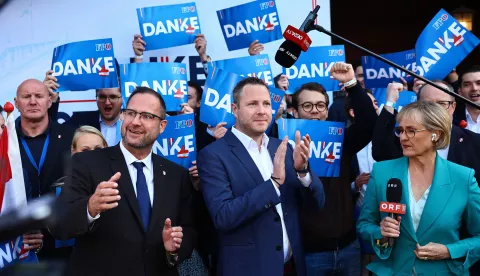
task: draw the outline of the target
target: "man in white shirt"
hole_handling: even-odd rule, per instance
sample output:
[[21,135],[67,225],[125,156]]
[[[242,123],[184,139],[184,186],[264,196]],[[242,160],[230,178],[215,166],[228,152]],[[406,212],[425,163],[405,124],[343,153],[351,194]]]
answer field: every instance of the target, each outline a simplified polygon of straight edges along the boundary
[[310,136],[300,137],[300,133],[296,132],[296,144],[293,150],[287,139],[281,140],[266,136],[265,133],[272,119],[271,98],[267,85],[261,79],[250,77],[239,82],[233,90],[234,103],[232,107],[237,123],[223,137],[203,149],[197,157],[201,188],[210,214],[219,234],[220,253],[217,271],[219,275],[239,276],[250,275],[306,275],[305,261],[301,240],[297,209],[299,192],[309,192],[313,195],[311,205],[313,210],[321,208],[325,202],[322,182],[310,170],[308,163]]
[[[460,82],[459,94],[468,99],[480,105],[480,67],[477,66],[470,69],[463,73]],[[460,111],[464,114],[466,121],[466,129],[476,133],[480,133],[480,110],[474,107],[467,104],[464,110]]]
[[195,237],[193,227],[192,186],[189,175],[186,169],[153,153],[152,147],[158,136],[166,127],[165,103],[159,94],[150,88],[137,87],[128,100],[121,131],[122,139],[118,145],[100,150],[78,153],[72,157],[72,171],[66,181],[59,199],[58,215],[61,225],[51,228],[52,232],[57,239],[77,238],[67,269],[67,275],[178,275],[175,265],[192,253]]

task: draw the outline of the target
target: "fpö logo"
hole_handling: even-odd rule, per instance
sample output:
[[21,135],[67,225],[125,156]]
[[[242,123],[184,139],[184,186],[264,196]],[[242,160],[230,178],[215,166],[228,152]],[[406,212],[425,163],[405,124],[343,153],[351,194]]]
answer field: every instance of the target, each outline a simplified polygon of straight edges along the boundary
[[380,212],[394,213],[397,214],[406,214],[406,205],[404,204],[388,202],[381,202],[380,205]]
[[108,51],[112,49],[112,44],[110,43],[102,43],[100,44],[95,44],[96,51]]
[[256,58],[255,63],[257,67],[260,66],[268,65],[269,64],[269,60],[266,58],[264,59],[257,59]]
[[189,6],[185,7],[182,7],[181,9],[182,13],[186,13],[195,12],[196,10],[195,6]]
[[268,1],[270,2],[266,2],[260,3],[260,10],[263,10],[274,7],[275,6],[275,2],[273,1]]
[[332,49],[328,50],[329,52],[329,56],[343,56],[344,54],[344,50],[342,49]]
[[172,74],[182,74],[182,75],[186,74],[186,72],[185,68],[181,67],[172,67]]
[[342,135],[343,133],[343,128],[335,127],[329,127],[329,135]]
[[181,120],[175,121],[175,129],[178,129],[189,128],[193,126],[193,120],[191,119],[187,119],[189,120]]

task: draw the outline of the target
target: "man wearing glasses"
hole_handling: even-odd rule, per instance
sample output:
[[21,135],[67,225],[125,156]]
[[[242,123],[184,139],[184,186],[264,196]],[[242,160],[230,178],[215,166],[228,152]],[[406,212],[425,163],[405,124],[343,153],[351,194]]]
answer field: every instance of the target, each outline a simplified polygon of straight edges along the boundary
[[[403,156],[401,145],[399,140],[395,134],[399,135],[399,129],[395,129],[397,112],[393,107],[399,97],[399,92],[403,90],[403,85],[396,83],[391,83],[387,89],[387,103],[380,114],[376,124],[372,144],[372,150],[373,156],[376,161],[381,161],[393,159]],[[480,152],[480,135],[474,133],[468,130],[452,124],[450,145],[446,148],[438,151],[438,154],[445,159],[458,164],[475,169],[475,177],[480,180],[480,161],[478,157],[478,152]],[[455,98],[436,88],[427,84],[420,88],[417,99],[423,101],[431,101],[437,103],[446,109],[452,121],[456,106]],[[446,82],[439,80],[432,81],[440,86],[453,92],[452,86]],[[415,136],[415,130],[407,130],[407,137]]]
[[[311,200],[305,193],[299,207],[299,215],[303,240],[303,244],[306,255],[307,275],[329,275],[333,274],[350,275],[360,275],[361,267],[360,249],[357,240],[354,213],[354,197],[356,193],[352,193],[351,184],[356,176],[352,169],[352,158],[371,141],[374,126],[369,122],[375,122],[377,115],[370,98],[356,79],[352,65],[344,63],[336,63],[332,69],[332,77],[345,85],[348,96],[351,100],[351,106],[355,113],[355,122],[345,130],[341,161],[340,176],[335,178],[320,177],[325,189],[325,204],[324,209],[317,211],[312,209],[310,204]],[[295,92],[292,100],[295,118],[302,119],[326,121],[328,115],[329,100],[324,87],[317,83],[306,83]]]
[[157,138],[165,129],[167,123],[165,103],[160,94],[149,88],[137,87],[128,100],[127,107],[123,112],[124,119],[121,129],[122,140],[115,146],[94,151],[77,153],[72,158],[72,171],[66,181],[59,199],[61,225],[52,231],[58,240],[76,238],[75,247],[67,267],[66,275],[178,275],[176,265],[184,259],[190,256],[194,247],[195,235],[193,228],[192,187],[188,171],[184,168],[153,153],[152,148]]

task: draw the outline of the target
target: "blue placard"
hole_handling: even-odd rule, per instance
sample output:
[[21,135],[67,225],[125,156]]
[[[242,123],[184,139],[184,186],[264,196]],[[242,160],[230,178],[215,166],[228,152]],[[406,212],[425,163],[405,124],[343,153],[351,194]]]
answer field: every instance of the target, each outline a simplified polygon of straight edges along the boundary
[[277,120],[279,137],[280,139],[286,136],[289,136],[289,142],[294,148],[295,144],[295,131],[299,129],[301,136],[309,134],[311,138],[309,161],[310,166],[314,173],[321,177],[338,177],[340,172],[340,168],[343,144],[345,125],[344,123],[336,122],[309,120],[297,119],[284,119],[282,118]]
[[[413,77],[379,60],[372,56],[364,56],[361,58],[363,70],[365,87],[370,88],[380,88],[387,87],[390,82],[401,82],[400,77],[404,78],[408,82],[413,82]],[[412,71],[416,64],[415,53],[415,49],[405,51],[380,55],[383,57],[411,71]]]
[[68,91],[83,91],[91,89],[111,88],[115,88],[119,86],[118,78],[116,69],[112,39],[101,39],[77,42],[70,43],[54,48],[51,69],[54,71],[53,76],[57,77],[57,82],[60,86],[57,92]]
[[271,86],[269,86],[269,90],[271,98],[272,110],[272,121],[271,123],[265,132],[266,133],[270,133],[271,128],[275,122],[275,118],[279,108],[281,104],[285,94],[285,91],[279,89]]
[[[395,104],[395,108],[399,111],[405,106],[417,100],[417,94],[414,92],[405,90],[399,93],[399,98]],[[376,88],[371,90],[374,96],[378,103],[379,108],[382,109],[385,104],[386,104],[387,90],[386,88]]]
[[282,39],[282,31],[275,1],[256,1],[217,11],[218,19],[229,51],[248,48],[253,41],[257,40],[261,43],[266,43],[277,40]]
[[167,111],[181,111],[181,104],[188,102],[188,89],[186,65],[182,63],[172,63],[156,62],[154,63],[141,63],[121,64],[121,87],[124,105],[126,104],[130,95],[137,86],[143,86],[151,88],[160,94],[164,100],[166,104]]
[[210,72],[205,83],[200,110],[200,120],[205,123],[211,126],[215,126],[219,123],[223,122],[227,123],[227,128],[229,128],[235,124],[235,118],[232,113],[233,93],[233,89],[238,82],[243,79],[243,77],[227,71],[217,68],[213,68]]
[[188,169],[188,168],[192,167],[192,161],[196,161],[196,152],[195,123],[194,114],[183,114],[185,115],[167,116],[167,125],[163,133],[159,135],[153,147],[153,152]]
[[228,59],[216,61],[213,61],[208,64],[209,68],[208,69],[210,73],[214,66],[215,67],[240,75],[244,77],[250,76],[257,77],[264,80],[269,85],[273,85],[273,80],[271,68],[269,58],[267,54],[262,54],[260,55],[250,56]]
[[141,8],[137,9],[137,14],[142,38],[146,43],[145,50],[153,50],[185,45],[193,43],[196,38],[196,35],[201,33],[199,19],[195,2],[190,3]]
[[339,82],[331,78],[330,71],[333,66],[336,62],[345,62],[345,53],[343,44],[331,46],[312,47],[306,52],[301,54],[296,63],[291,67],[282,69],[283,73],[289,78],[290,90],[294,91],[303,84],[310,82],[316,82],[321,84],[325,87],[326,91],[339,91]]
[[453,17],[444,10],[441,9],[422,32],[415,45],[416,57],[416,62],[418,73],[428,79],[442,79],[450,73],[480,42],[478,38],[464,27]]
[[38,259],[34,251],[35,250],[27,251],[24,249],[23,236],[19,236],[9,241],[4,241],[0,242],[0,271],[5,268],[9,266],[21,263],[23,264],[28,263],[38,263]]

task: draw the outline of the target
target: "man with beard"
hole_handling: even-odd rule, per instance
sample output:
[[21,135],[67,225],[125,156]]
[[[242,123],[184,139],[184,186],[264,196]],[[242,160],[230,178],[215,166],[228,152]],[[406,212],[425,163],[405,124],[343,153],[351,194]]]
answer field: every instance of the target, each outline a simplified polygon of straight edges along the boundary
[[[469,69],[462,74],[460,81],[459,94],[468,99],[480,105],[480,66],[476,66]],[[475,107],[461,103],[457,103],[457,107],[453,116],[453,121],[455,125],[459,125],[471,131],[476,133],[480,133],[480,110]],[[465,121],[465,123],[460,124],[461,121]]]
[[[339,62],[332,67],[331,76],[335,79],[344,84],[346,92],[351,101],[351,107],[355,114],[355,122],[345,129],[339,177],[321,177],[325,192],[325,207],[321,210],[312,210],[309,204],[312,200],[311,195],[303,192],[299,213],[302,233],[306,255],[307,275],[328,275],[332,274],[351,275],[360,275],[361,270],[359,245],[357,239],[354,212],[354,193],[352,193],[351,184],[356,177],[351,165],[356,154],[370,142],[372,138],[374,127],[371,123],[376,121],[377,115],[370,98],[356,79],[352,65]],[[316,120],[326,121],[328,114],[329,99],[324,87],[320,84],[312,82],[302,85],[293,95],[294,116],[299,119]]]
[[[120,115],[123,102],[120,88],[105,88],[103,89],[96,89],[96,101],[98,110],[94,111],[86,111],[74,112],[72,117],[65,123],[73,127],[77,128],[83,125],[88,125],[96,128],[101,131],[107,142],[108,146],[115,146],[121,139],[119,131],[121,124]],[[48,70],[44,82],[50,90],[52,92],[59,88],[56,77],[52,76],[53,70]],[[119,69],[117,61],[115,59],[116,71],[118,75]],[[54,108],[58,109],[58,104]],[[54,110],[55,115],[58,110]]]
[[53,231],[57,238],[63,239],[77,238],[67,269],[67,275],[178,275],[176,265],[191,254],[194,246],[195,234],[193,229],[192,202],[192,186],[187,169],[153,153],[152,148],[159,134],[163,132],[166,126],[166,107],[161,95],[149,88],[137,87],[128,100],[121,131],[122,139],[118,145],[100,150],[77,153],[72,157],[72,172],[67,179],[59,199],[59,204],[64,213],[58,214],[64,223]]

